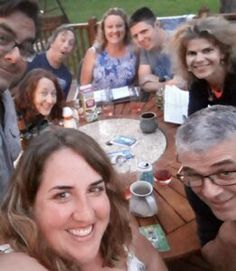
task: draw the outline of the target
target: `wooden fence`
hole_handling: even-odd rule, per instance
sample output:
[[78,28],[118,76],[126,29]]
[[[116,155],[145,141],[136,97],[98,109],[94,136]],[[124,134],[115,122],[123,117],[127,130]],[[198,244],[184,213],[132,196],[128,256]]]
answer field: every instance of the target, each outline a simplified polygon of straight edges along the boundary
[[[77,40],[77,45],[75,50],[73,54],[69,57],[68,61],[67,61],[74,78],[77,78],[79,64],[83,58],[86,51],[93,43],[96,35],[97,27],[99,23],[95,18],[91,18],[85,23],[68,24],[67,18],[60,16],[52,17],[43,19],[41,25],[41,34],[35,45],[36,49],[38,52],[46,49],[47,42],[48,38],[52,33],[55,28],[62,24],[66,23],[74,28],[76,34]],[[225,18],[231,21],[236,22],[236,13],[232,13],[228,14],[222,14]]]

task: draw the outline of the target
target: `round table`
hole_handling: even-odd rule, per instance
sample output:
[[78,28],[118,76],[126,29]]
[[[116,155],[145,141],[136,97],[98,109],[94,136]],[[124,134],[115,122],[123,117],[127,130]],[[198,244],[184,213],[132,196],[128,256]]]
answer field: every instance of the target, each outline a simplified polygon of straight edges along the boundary
[[[79,130],[84,132],[94,138],[105,151],[107,153],[118,151],[124,149],[130,149],[130,152],[134,154],[134,158],[130,160],[130,165],[131,171],[137,171],[137,163],[140,161],[146,161],[152,164],[159,159],[164,152],[167,144],[165,134],[158,128],[154,133],[148,134],[143,134],[139,127],[139,120],[122,118],[117,119],[109,119],[101,120],[91,123],[86,124],[80,127]],[[118,136],[126,136],[134,138],[138,141],[130,148],[116,145],[112,144],[112,146],[106,143]]]
[[[79,130],[86,132],[98,141],[105,150],[115,148],[115,146],[106,146],[106,142],[112,139],[114,135],[122,134],[136,137],[142,147],[136,155],[148,160],[152,163],[154,168],[165,168],[170,170],[172,175],[172,182],[168,185],[161,185],[155,182],[154,187],[154,192],[158,205],[159,210],[157,215],[149,218],[145,218],[135,217],[136,223],[140,226],[155,224],[161,225],[167,237],[170,247],[170,251],[165,252],[161,252],[162,256],[169,261],[178,258],[184,257],[197,251],[201,248],[196,233],[196,227],[195,216],[186,198],[183,184],[175,177],[180,165],[176,158],[174,141],[177,125],[164,122],[163,117],[163,112],[157,107],[155,95],[146,102],[141,104],[141,110],[135,114],[132,111],[131,103],[122,103],[114,104],[112,113],[112,117],[108,118],[101,113],[98,121],[91,123],[85,123],[85,120],[81,119]],[[159,128],[155,133],[148,135],[141,134],[139,130],[139,116],[141,112],[151,112],[155,112],[157,116]],[[110,128],[109,132],[105,133],[105,128],[107,124]],[[132,151],[139,147],[136,145]],[[132,135],[126,132],[131,131]],[[136,129],[135,132],[131,129]],[[148,147],[144,144],[149,144]],[[162,131],[164,131],[164,137]]]

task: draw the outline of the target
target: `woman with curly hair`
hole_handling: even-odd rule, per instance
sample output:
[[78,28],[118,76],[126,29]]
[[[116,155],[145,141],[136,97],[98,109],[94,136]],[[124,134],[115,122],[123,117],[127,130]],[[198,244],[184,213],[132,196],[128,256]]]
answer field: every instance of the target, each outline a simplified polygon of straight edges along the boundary
[[223,17],[212,16],[193,20],[179,28],[176,32],[173,41],[173,48],[174,55],[178,69],[184,79],[186,79],[189,84],[190,96],[188,110],[189,114],[191,114],[210,105],[219,104],[236,106],[236,72],[235,68],[236,52],[236,25],[227,21]]
[[[190,115],[199,110],[209,106],[219,104],[236,106],[236,68],[235,64],[236,56],[236,25],[227,21],[221,17],[214,16],[195,19],[177,29],[173,41],[173,47],[175,55],[177,67],[182,76],[189,83],[189,97],[188,114]],[[198,197],[194,193],[190,187],[185,187],[188,198],[191,205],[195,212],[198,226],[198,233],[200,241],[203,246],[207,243],[215,238],[222,223],[219,219],[217,219],[208,206]]]
[[92,84],[95,89],[114,88],[132,85],[135,79],[137,71],[138,61],[137,55],[133,45],[130,42],[127,18],[126,12],[119,8],[111,8],[105,13],[99,26],[97,38],[93,46],[86,52],[83,62],[80,78],[80,85]]
[[23,154],[12,177],[10,186],[1,206],[0,219],[1,228],[0,239],[8,243],[5,247],[5,253],[0,256],[0,266],[5,270],[13,271],[18,270],[18,266],[22,266],[22,270],[79,271],[95,270],[147,270],[152,271],[156,270],[167,271],[158,253],[147,240],[136,231],[129,226],[130,219],[126,201],[123,197],[121,184],[108,158],[102,149],[92,138],[78,130],[58,127],[44,132],[32,141],[29,147]]
[[26,74],[26,75],[20,84],[15,96],[15,100],[16,110],[19,118],[22,118],[25,124],[24,130],[20,133],[31,135],[32,136],[38,134],[48,125],[48,121],[58,120],[62,118],[62,109],[64,100],[63,93],[56,77],[50,72],[46,70],[42,69],[35,69]]

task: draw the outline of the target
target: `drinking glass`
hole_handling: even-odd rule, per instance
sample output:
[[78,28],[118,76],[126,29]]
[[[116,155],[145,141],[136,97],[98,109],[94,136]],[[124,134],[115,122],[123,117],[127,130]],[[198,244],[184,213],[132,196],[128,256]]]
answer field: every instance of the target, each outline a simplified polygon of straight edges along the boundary
[[128,200],[131,197],[130,186],[135,180],[135,173],[133,173],[131,172],[131,168],[130,161],[123,156],[118,156],[116,159],[115,169],[118,174],[119,178],[119,182],[121,183],[123,188],[124,198]]
[[158,91],[157,89],[156,96],[157,107],[162,111],[164,110],[164,87],[160,88]]
[[79,99],[76,99],[74,102],[72,109],[73,111],[73,116],[76,122],[78,128],[79,125],[80,115],[79,113],[81,109],[80,103]]
[[135,94],[130,97],[130,110],[132,115],[139,115],[141,112],[142,106],[140,92],[140,88],[138,87],[132,87],[132,92]]
[[169,184],[171,181],[171,176],[172,176],[170,171],[167,169],[155,169],[154,172],[154,176],[156,181],[161,184],[164,185]]
[[102,108],[102,113],[105,118],[108,118],[113,116],[114,110],[114,105],[111,101],[107,101],[103,103]]

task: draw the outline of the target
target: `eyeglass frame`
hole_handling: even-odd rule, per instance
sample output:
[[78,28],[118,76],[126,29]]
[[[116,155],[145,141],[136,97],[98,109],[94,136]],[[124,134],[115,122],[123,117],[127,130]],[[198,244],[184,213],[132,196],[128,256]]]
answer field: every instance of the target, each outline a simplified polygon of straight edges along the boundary
[[[33,40],[28,44],[32,44],[31,53],[29,49],[28,52],[24,52],[22,54],[22,48],[23,48],[25,43],[19,43],[13,38],[11,34],[6,33],[6,37],[8,34],[8,38],[11,37],[11,41],[10,38],[7,45],[1,45],[0,43],[0,51],[2,51],[2,54],[0,52],[0,55],[4,55],[8,54],[10,52],[15,48],[17,47],[20,53],[21,57],[24,61],[28,61],[28,62],[32,61],[36,53],[33,47],[35,40]],[[27,54],[28,53],[28,55],[25,55],[25,53]],[[9,48],[5,48],[8,47],[9,45]],[[3,31],[5,31],[4,29]],[[11,47],[10,45],[11,43]]]
[[181,177],[185,177],[184,176],[181,172],[183,168],[183,166],[181,166],[176,175],[177,179],[180,180],[183,184],[187,186],[187,187],[196,188],[202,187],[204,180],[204,179],[208,178],[212,183],[221,187],[226,187],[236,185],[236,178],[234,184],[223,184],[225,185],[219,184],[215,181],[214,176],[218,175],[224,172],[232,173],[236,173],[236,170],[226,170],[213,174],[207,175],[195,174],[195,176],[198,176],[201,181],[200,185],[195,186],[191,186],[190,183],[190,182],[185,183]]

